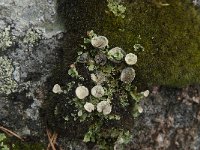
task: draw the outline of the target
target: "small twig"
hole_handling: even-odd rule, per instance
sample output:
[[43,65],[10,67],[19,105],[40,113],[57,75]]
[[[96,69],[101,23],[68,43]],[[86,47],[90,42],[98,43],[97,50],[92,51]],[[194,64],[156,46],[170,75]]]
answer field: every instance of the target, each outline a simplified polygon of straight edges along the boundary
[[24,141],[21,137],[12,131],[3,127],[4,126],[0,126],[0,130],[1,130],[7,134],[10,135],[12,135],[23,141]]
[[[51,138],[52,143],[55,144],[56,144],[57,137],[57,133],[54,132],[54,134],[52,136],[51,133],[48,131]],[[49,142],[47,149],[49,149],[51,145]]]
[[[53,142],[54,140],[54,138],[51,138],[55,136],[50,137],[52,136],[51,135],[48,129],[46,130],[49,141],[51,146],[53,150],[57,150],[56,149]],[[47,150],[49,149],[47,146]]]

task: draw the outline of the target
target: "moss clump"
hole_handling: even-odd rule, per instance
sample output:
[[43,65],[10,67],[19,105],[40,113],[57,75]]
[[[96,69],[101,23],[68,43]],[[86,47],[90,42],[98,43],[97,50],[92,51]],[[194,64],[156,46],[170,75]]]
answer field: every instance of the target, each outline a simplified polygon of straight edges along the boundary
[[14,70],[13,66],[12,65],[12,61],[10,60],[6,57],[0,57],[0,86],[1,84],[0,90],[0,94],[4,93],[5,94],[9,94],[16,89],[17,85],[17,84],[14,79],[13,80],[12,74]]
[[[125,18],[115,16],[113,12],[109,11],[107,0],[101,1],[101,3],[97,0],[82,0],[78,1],[74,1],[70,3],[66,3],[62,9],[65,9],[65,16],[62,17],[66,19],[66,26],[67,30],[70,34],[69,38],[66,38],[65,46],[66,54],[64,59],[68,62],[72,59],[69,58],[69,53],[75,55],[76,46],[73,46],[79,44],[79,37],[85,32],[92,29],[102,35],[105,35],[110,41],[110,46],[113,47],[119,45],[126,51],[134,53],[134,44],[140,44],[146,49],[141,54],[140,51],[135,52],[138,56],[139,63],[137,67],[142,68],[138,73],[136,79],[137,83],[141,83],[150,85],[154,84],[158,84],[174,86],[181,86],[187,84],[200,83],[200,76],[198,75],[200,70],[200,61],[199,63],[200,53],[199,49],[200,41],[200,17],[199,12],[195,7],[190,0],[181,1],[179,0],[169,0],[165,1],[153,0],[123,0],[123,6],[127,8],[124,14]],[[71,38],[73,42],[68,42]],[[74,9],[70,9],[72,5]]]

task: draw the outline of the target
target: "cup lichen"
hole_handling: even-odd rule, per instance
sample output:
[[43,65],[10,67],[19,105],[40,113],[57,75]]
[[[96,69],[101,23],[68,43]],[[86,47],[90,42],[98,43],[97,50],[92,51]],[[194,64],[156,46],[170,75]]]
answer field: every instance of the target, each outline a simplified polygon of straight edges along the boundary
[[136,64],[137,60],[137,55],[133,54],[134,53],[130,53],[125,56],[125,61],[128,65],[132,65]]
[[75,91],[76,95],[79,99],[82,99],[86,98],[89,94],[89,93],[88,89],[84,86],[78,86]]
[[97,85],[95,86],[91,89],[91,93],[94,97],[98,98],[102,98],[100,97],[104,96],[105,92],[103,87],[101,85]]
[[108,39],[104,36],[94,36],[91,40],[92,47],[93,45],[95,48],[99,48],[102,49],[106,47],[107,45],[108,47]]
[[[78,121],[82,124],[88,128],[86,133],[84,133],[84,142],[94,142],[99,145],[107,147],[108,146],[113,148],[114,144],[118,141],[121,145],[125,144],[130,140],[132,136],[126,133],[131,133],[129,127],[125,128],[123,122],[132,120],[142,112],[142,108],[139,103],[141,99],[147,96],[147,92],[142,93],[138,93],[136,86],[132,82],[135,77],[135,70],[132,68],[136,65],[130,67],[129,64],[135,64],[138,57],[134,54],[129,54],[134,60],[129,61],[132,63],[127,64],[125,58],[126,54],[122,48],[117,47],[111,48],[106,45],[108,44],[102,45],[104,44],[95,45],[91,39],[99,36],[92,31],[88,32],[88,38],[84,38],[85,45],[81,46],[82,50],[78,52],[78,57],[75,62],[73,62],[68,71],[69,79],[68,84],[72,82],[75,87],[63,87],[61,88],[67,92],[63,94],[66,99],[66,103],[64,106],[70,105],[70,111],[72,108],[73,112],[62,118],[66,121],[66,126],[71,122]],[[76,77],[78,76],[84,77],[84,81]],[[111,139],[111,143],[107,143],[107,139]],[[109,126],[116,123],[116,126]],[[102,61],[106,60],[102,66]],[[66,120],[65,118],[72,118]],[[97,56],[101,54],[102,56]],[[116,135],[113,137],[112,135]]]

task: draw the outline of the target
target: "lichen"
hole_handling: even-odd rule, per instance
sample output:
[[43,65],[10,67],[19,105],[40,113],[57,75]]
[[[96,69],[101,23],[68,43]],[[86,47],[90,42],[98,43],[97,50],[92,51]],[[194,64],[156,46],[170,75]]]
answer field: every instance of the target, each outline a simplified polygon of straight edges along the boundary
[[13,75],[14,67],[12,65],[12,60],[11,60],[4,56],[5,57],[0,57],[0,86],[1,84],[0,89],[0,93],[9,94],[17,88],[17,84],[13,78],[13,77],[12,73]]
[[88,89],[84,86],[78,86],[76,89],[75,94],[76,92],[76,96],[80,99],[83,99],[87,97],[89,94],[89,93]]
[[42,37],[42,32],[40,30],[32,28],[28,29],[24,38],[23,39],[23,43],[27,44],[28,46],[32,47],[38,44],[39,40],[40,40],[44,37]]
[[58,93],[59,94],[63,92],[59,84],[55,84],[52,90],[54,94],[55,93]]
[[9,25],[8,27],[3,30],[5,31],[0,32],[0,50],[5,51],[3,50],[7,50],[5,49],[9,47],[12,45],[13,42],[12,41],[13,36],[12,38],[11,34],[11,29]]

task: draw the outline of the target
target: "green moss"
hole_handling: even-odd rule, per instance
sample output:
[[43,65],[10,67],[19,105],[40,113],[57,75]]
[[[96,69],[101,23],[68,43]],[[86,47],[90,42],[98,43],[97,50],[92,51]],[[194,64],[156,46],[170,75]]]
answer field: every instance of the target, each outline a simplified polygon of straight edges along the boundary
[[134,45],[137,43],[141,44],[145,49],[144,53],[137,52],[139,62],[137,67],[142,68],[138,73],[137,80],[143,83],[154,84],[161,84],[174,86],[178,86],[195,83],[200,83],[200,78],[198,74],[200,70],[200,51],[199,47],[200,43],[200,17],[199,13],[189,1],[169,0],[167,2],[170,6],[163,7],[159,7],[150,1],[142,0],[137,0],[126,4],[126,17],[123,19],[117,18],[111,14],[105,15],[102,24],[102,34],[107,36],[110,40],[110,45],[123,45],[122,48],[129,52],[134,51]]

